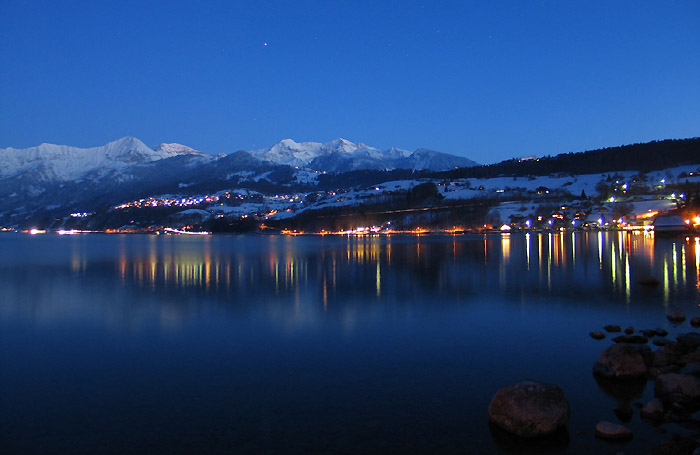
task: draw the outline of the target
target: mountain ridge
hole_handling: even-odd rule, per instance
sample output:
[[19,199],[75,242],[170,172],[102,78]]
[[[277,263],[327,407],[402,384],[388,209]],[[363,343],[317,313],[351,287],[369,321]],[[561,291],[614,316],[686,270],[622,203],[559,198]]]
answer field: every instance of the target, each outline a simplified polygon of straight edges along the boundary
[[[178,156],[196,156],[205,159],[216,159],[222,157],[207,154],[184,144],[162,142],[158,146],[148,147],[140,139],[130,136],[126,136],[101,146],[85,148],[45,143],[36,146],[20,149],[9,147],[0,149],[0,177],[7,177],[34,172],[37,180],[65,181],[79,179],[90,173],[114,171],[126,168],[131,165],[157,161]],[[285,139],[269,147],[245,152],[262,162],[306,168],[321,172],[336,172],[344,170],[373,169],[395,169],[403,166],[412,169],[446,170],[456,167],[472,166],[478,163],[466,158],[425,149],[418,149],[413,152],[392,147],[383,151],[360,142],[354,143],[342,137],[329,142],[297,142],[291,139]]]

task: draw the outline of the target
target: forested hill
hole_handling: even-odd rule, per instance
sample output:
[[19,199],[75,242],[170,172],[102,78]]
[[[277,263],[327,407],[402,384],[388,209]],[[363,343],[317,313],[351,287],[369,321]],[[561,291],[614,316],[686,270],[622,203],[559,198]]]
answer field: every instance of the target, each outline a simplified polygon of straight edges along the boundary
[[700,137],[686,139],[655,141],[647,143],[628,145],[575,153],[570,153],[525,160],[513,159],[490,165],[456,169],[441,174],[448,178],[487,178],[502,175],[512,176],[543,175],[558,173],[592,174],[626,170],[635,170],[642,172],[674,167],[685,164],[700,164]]
[[700,164],[700,137],[676,140],[666,140],[607,148],[583,152],[571,153],[523,160],[513,159],[494,164],[455,169],[441,172],[398,169],[389,171],[375,170],[364,170],[323,174],[318,177],[318,189],[327,189],[371,185],[394,180],[425,178],[444,180],[459,178],[489,178],[501,176],[543,176],[560,173],[573,174],[587,174],[606,173],[618,171],[638,171],[642,173],[688,164]]

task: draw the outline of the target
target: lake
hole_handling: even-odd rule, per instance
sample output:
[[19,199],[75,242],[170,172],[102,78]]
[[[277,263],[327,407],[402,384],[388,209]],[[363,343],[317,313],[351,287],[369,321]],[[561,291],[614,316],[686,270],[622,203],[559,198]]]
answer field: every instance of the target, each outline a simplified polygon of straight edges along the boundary
[[[610,340],[593,341],[587,333],[608,324],[646,328],[665,327],[673,335],[690,329],[672,326],[664,316],[670,309],[681,308],[691,317],[700,314],[700,246],[694,238],[655,239],[647,234],[577,232],[568,233],[355,237],[331,236],[281,236],[29,235],[10,233],[0,235],[0,440],[5,453],[75,454],[80,453],[551,453],[644,453],[674,432],[689,434],[679,425],[667,425],[668,435],[660,435],[636,415],[628,425],[636,435],[630,442],[614,446],[593,437],[594,425],[602,419],[617,421],[613,411],[618,401],[600,388],[592,376],[592,365]],[[493,394],[503,385],[530,378],[562,386],[573,410],[565,438],[538,446],[512,440],[489,427],[487,409]],[[654,394],[650,385],[631,401],[646,403]],[[651,275],[662,281],[653,289],[636,283]]]

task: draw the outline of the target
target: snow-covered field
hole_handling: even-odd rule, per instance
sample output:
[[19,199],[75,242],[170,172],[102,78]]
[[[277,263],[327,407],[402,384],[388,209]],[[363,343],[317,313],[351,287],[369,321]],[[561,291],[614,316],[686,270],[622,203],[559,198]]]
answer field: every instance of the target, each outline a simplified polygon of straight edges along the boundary
[[[546,209],[559,211],[571,220],[581,207],[580,196],[584,193],[588,196],[598,196],[597,185],[602,182],[615,189],[612,198],[599,206],[595,206],[588,216],[591,220],[608,219],[616,212],[616,204],[625,204],[628,219],[670,210],[676,207],[676,202],[670,192],[667,196],[662,190],[668,185],[687,181],[693,183],[700,182],[700,166],[682,166],[645,174],[644,182],[634,181],[640,177],[636,171],[622,171],[610,174],[556,175],[533,177],[501,177],[485,179],[454,179],[446,182],[436,181],[440,194],[448,200],[454,201],[481,198],[497,199],[503,201],[492,209],[493,218],[506,222],[518,217],[531,217]],[[343,192],[325,192],[311,193],[264,195],[255,191],[239,188],[220,191],[213,195],[220,200],[204,209],[211,216],[241,217],[247,215],[254,215],[267,219],[282,219],[292,217],[305,211],[346,206],[357,206],[389,200],[397,193],[408,192],[411,188],[431,180],[418,179],[389,181],[366,188],[348,190]],[[650,193],[652,189],[657,192],[654,196],[630,196],[626,190],[634,185],[643,185]],[[299,171],[298,178],[307,182],[314,182],[317,174],[309,171]],[[224,200],[224,194],[239,199],[240,204],[232,204]],[[190,208],[179,213],[190,215],[195,212]],[[209,195],[189,198],[205,200]],[[161,197],[175,199],[176,195],[165,195]]]

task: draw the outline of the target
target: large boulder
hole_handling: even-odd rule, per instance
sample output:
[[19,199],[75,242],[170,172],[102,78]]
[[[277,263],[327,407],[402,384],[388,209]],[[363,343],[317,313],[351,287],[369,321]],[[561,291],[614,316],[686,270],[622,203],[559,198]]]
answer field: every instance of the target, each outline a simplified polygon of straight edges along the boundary
[[656,396],[660,398],[666,403],[678,410],[689,411],[695,411],[700,409],[700,378],[690,375],[675,373],[661,374],[656,378],[654,391]]
[[570,413],[570,406],[561,388],[555,385],[529,380],[515,383],[500,389],[494,396],[488,408],[490,421],[508,432],[524,438],[532,438],[548,435],[567,423]]
[[647,346],[638,346],[634,347],[627,344],[622,343],[610,346],[603,351],[594,366],[593,371],[594,375],[601,378],[614,379],[638,379],[646,376],[648,364],[651,358],[651,349]]

